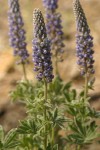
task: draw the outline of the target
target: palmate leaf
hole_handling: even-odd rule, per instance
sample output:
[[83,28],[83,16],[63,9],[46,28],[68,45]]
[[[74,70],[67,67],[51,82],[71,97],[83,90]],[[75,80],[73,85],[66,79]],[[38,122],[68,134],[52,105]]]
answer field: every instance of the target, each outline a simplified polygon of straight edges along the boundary
[[88,116],[92,117],[93,118],[100,118],[100,111],[96,111],[94,108],[88,107]]
[[49,116],[49,120],[51,123],[53,127],[58,126],[61,128],[65,128],[64,127],[63,123],[66,122],[67,122],[67,120],[63,115],[59,113],[58,108],[55,108],[54,111],[50,112],[52,111],[48,111]]
[[64,84],[62,81],[63,85],[62,91],[66,91],[66,92],[70,90],[71,86],[72,83],[70,82]]
[[65,100],[67,100],[67,102],[71,102],[70,96],[68,92],[64,91],[66,92],[64,92]]
[[0,124],[0,141],[3,141],[4,137],[4,133],[3,128]]
[[78,112],[77,112],[76,108],[72,107],[68,107],[66,111],[67,113],[73,116],[76,116]]
[[16,140],[12,142],[7,145],[4,144],[3,147],[4,150],[7,149],[12,149],[19,145],[20,143]]
[[84,140],[83,139],[80,135],[76,134],[71,134],[66,137],[67,142],[69,142],[71,144],[79,144],[79,145],[83,144]]
[[46,149],[47,150],[58,150],[58,144],[56,144],[52,147],[53,146],[49,143]]
[[92,140],[93,140],[99,136],[99,134],[97,134],[97,126],[95,122],[95,121],[83,123],[82,124],[81,120],[79,120],[75,119],[74,122],[69,125],[71,129],[71,130],[73,133],[67,136],[69,137],[66,137],[66,140],[71,143],[76,144],[80,144],[78,145],[83,144],[88,144],[92,142]]
[[91,141],[99,137],[99,135],[96,135],[98,134],[94,131],[89,131],[91,132],[87,132],[86,136],[82,136],[82,135],[76,133],[75,135],[74,133],[69,135],[68,135],[66,139],[67,141],[68,142],[72,144],[79,144],[80,145],[89,144],[93,142]]
[[25,101],[26,98],[30,98],[28,99],[32,98],[31,99],[35,97],[35,89],[32,83],[28,81],[27,82],[25,81],[22,81],[18,82],[18,83],[15,90],[11,92],[10,91],[10,96],[13,101],[19,100],[24,101]]
[[51,83],[49,87],[49,91],[53,92],[57,93],[56,94],[60,92],[63,86],[62,84],[62,80],[58,77],[60,76],[55,77],[55,78],[52,83]]
[[1,140],[0,142],[0,149],[2,150],[3,146],[3,144]]
[[0,148],[1,150],[10,149],[16,147],[19,143],[19,142],[15,140],[16,134],[16,129],[13,129],[9,131],[5,137],[4,136],[4,132],[2,126],[0,126]]
[[56,144],[55,146],[54,144],[53,150],[58,150],[58,144]]
[[92,121],[89,126],[88,124],[86,128],[87,130],[86,129],[87,133],[86,131],[86,137],[84,143],[86,142],[87,144],[89,140],[90,141],[91,141],[98,137],[99,137],[99,135],[97,131],[97,127],[98,128],[95,121]]
[[[35,97],[35,99],[30,101],[27,101],[27,105],[26,103],[27,107],[27,113],[31,115],[35,118],[37,114],[42,114],[43,113],[44,105],[44,97],[40,96],[41,97]],[[46,104],[47,104],[47,103],[46,102]],[[48,104],[49,104],[49,103],[48,102]]]
[[66,103],[71,102],[74,100],[76,100],[77,94],[76,90],[74,89],[73,89],[69,91],[65,91],[63,92],[65,97],[66,101],[65,100]]
[[39,121],[34,121],[33,117],[32,119],[25,120],[20,122],[20,124],[17,130],[18,134],[19,134],[19,138],[20,146],[21,147],[23,148],[28,147],[28,150],[30,149],[34,149],[36,147],[41,148],[41,141],[43,140],[41,135],[40,134],[41,131],[40,131],[43,125],[42,122],[40,125]]
[[43,119],[43,116],[39,115],[41,116],[37,116],[37,121],[36,121],[32,118],[27,120],[21,121],[19,126],[17,130],[18,133],[21,134],[30,134],[34,137],[33,138],[40,136],[40,132],[44,126],[43,122],[40,120]]
[[18,150],[26,150],[24,149],[31,150],[36,150],[34,149],[38,148],[38,150],[42,148],[41,147],[42,143],[40,142],[44,139],[41,139],[41,136],[36,137],[34,138],[33,134],[19,134],[18,140],[20,144],[19,145],[18,147],[21,148]]
[[65,104],[66,106],[66,112],[75,117],[78,116],[76,117],[83,118],[83,116],[87,117],[89,114],[89,110],[88,109],[89,105],[88,102],[84,103],[86,102],[82,102],[84,101],[79,99],[76,99],[72,100],[70,102],[68,101],[67,100]]
[[71,82],[65,83],[61,80],[59,76],[55,77],[55,78],[51,84],[50,83],[49,90],[49,91],[52,95],[52,92],[56,94],[57,97],[57,93],[59,96],[62,92],[62,95],[64,91],[68,91],[69,90],[71,86]]
[[16,139],[15,141],[16,135],[16,129],[11,129],[7,134],[4,139],[3,145],[3,149],[8,149],[16,147],[18,144],[19,146],[19,143]]
[[69,94],[70,89],[71,85],[70,81],[69,83],[65,83],[57,76],[49,86],[48,91],[48,98],[51,99],[51,103],[52,103],[54,107],[55,105],[58,106],[61,104],[61,106],[64,102],[65,104],[65,97],[64,93],[68,93]]
[[23,120],[25,121],[21,121],[19,126],[17,130],[17,132],[19,132],[21,134],[31,134],[29,133],[36,134],[38,129],[38,128],[34,120]]
[[84,127],[83,127],[80,125],[78,126],[73,123],[74,124],[69,125],[70,129],[76,134],[80,136],[78,137],[83,137],[84,138],[86,133],[85,132]]

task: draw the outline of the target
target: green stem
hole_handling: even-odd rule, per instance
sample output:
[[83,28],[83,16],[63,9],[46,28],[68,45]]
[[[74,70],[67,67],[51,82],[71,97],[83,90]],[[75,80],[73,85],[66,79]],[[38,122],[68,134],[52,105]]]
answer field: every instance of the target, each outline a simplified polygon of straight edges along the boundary
[[77,145],[76,148],[76,150],[81,150],[81,146],[79,145]]
[[51,140],[52,140],[51,144],[52,146],[52,150],[53,150],[54,142],[54,127],[52,127],[52,135]]
[[58,66],[57,59],[56,57],[55,64],[55,74],[58,75]]
[[38,150],[38,148],[36,147],[32,150]]
[[23,70],[24,78],[27,82],[27,78],[25,65],[23,62],[22,64]]
[[65,148],[65,150],[71,150],[71,146],[70,146],[67,144]]
[[[45,103],[46,105],[47,99],[47,83],[45,79],[44,80],[44,117],[45,123],[47,119],[47,115],[46,110],[47,112],[46,108]],[[45,135],[44,142],[44,150],[46,150],[47,144],[47,125],[45,125],[44,131]]]
[[58,62],[57,53],[57,49],[55,49],[56,53],[55,54],[55,75],[58,76],[59,76],[58,67]]
[[84,102],[85,102],[87,97],[88,91],[88,77],[86,72],[85,76],[85,80],[84,93]]

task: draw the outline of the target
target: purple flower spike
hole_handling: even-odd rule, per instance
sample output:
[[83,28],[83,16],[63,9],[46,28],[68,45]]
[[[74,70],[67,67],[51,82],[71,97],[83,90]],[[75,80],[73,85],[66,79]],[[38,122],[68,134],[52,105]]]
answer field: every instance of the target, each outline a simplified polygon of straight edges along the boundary
[[18,56],[20,58],[17,62],[17,64],[22,64],[20,63],[24,64],[29,62],[28,59],[29,55],[27,49],[26,50],[26,45],[27,45],[25,41],[26,37],[25,39],[25,30],[23,28],[24,23],[23,22],[21,15],[20,8],[18,0],[9,0],[8,2],[9,6],[8,17],[9,24],[9,28],[10,44],[12,48],[13,46],[14,52],[14,56]]
[[43,0],[44,5],[48,10],[52,10],[53,11],[54,9],[54,12],[56,8],[57,10],[58,6],[57,4],[58,0]]
[[47,82],[52,82],[53,77],[52,72],[53,68],[52,67],[51,56],[50,41],[48,40],[46,30],[44,21],[41,11],[39,9],[35,9],[33,13],[33,17],[34,29],[34,38],[32,42],[33,44],[33,57],[34,67],[34,71],[38,72],[37,73],[37,79],[39,80],[46,79]]
[[85,16],[85,14],[79,1],[80,0],[73,0],[73,7],[76,20],[77,29],[76,42],[77,44],[76,51],[78,59],[77,64],[80,66],[81,70],[81,74],[84,75],[88,73],[89,74],[94,74],[95,72],[93,67],[94,61],[93,56],[94,52],[92,48],[93,48],[93,38],[90,34],[90,30],[88,25],[87,20]]
[[64,47],[63,38],[62,26],[61,24],[62,22],[60,13],[57,13],[56,10],[58,7],[58,0],[43,0],[43,3],[46,10],[46,23],[47,21],[46,25],[47,33],[52,45],[52,47],[51,47],[53,51],[52,51],[55,57],[57,57],[57,60],[62,61],[62,53],[64,52],[63,47]]

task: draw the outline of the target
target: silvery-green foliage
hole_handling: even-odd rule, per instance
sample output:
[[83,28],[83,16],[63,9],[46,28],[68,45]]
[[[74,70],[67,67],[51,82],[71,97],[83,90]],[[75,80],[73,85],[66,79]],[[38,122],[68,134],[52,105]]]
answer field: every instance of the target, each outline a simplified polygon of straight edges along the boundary
[[5,136],[2,126],[0,126],[0,150],[10,150],[17,146],[18,144],[19,146],[19,143],[16,139],[17,134],[16,136],[16,130],[18,129],[11,129]]
[[[41,97],[43,97],[44,93],[44,87],[43,82],[38,82],[34,84],[33,82],[29,81],[28,82],[24,81],[20,81],[19,83],[18,81],[16,88],[12,91],[10,92],[10,96],[13,101],[17,101],[15,100],[21,101],[25,103],[29,104],[30,108],[31,107],[31,102],[32,104],[32,109],[33,107],[33,100],[35,101],[36,99],[36,103],[39,103]],[[52,82],[52,83],[49,84],[48,93],[48,100],[49,98],[48,102],[51,102],[54,106],[54,108],[56,104],[57,106],[63,103],[64,103],[66,95],[70,97],[69,93],[70,95],[71,82],[66,83],[64,82],[57,76]],[[28,103],[29,101],[30,103]]]
[[[44,103],[44,86],[42,82],[37,82],[34,86],[32,82],[19,82],[16,87],[16,88],[12,93],[11,91],[11,96],[12,100],[19,100],[25,103],[27,108],[28,118],[22,121],[21,121],[17,131],[20,140],[17,141],[22,141],[24,135],[26,138],[28,137],[30,145],[34,147],[35,146],[37,145],[38,148],[43,148],[43,140],[44,136],[43,129],[46,123],[47,125],[47,131],[49,146],[48,144],[48,149],[50,149],[51,145],[51,135],[50,133],[52,128],[55,128],[56,132],[55,139],[57,140],[59,136],[58,134],[59,130],[64,129],[64,123],[68,121],[70,121],[64,115],[64,111],[65,109],[62,110],[60,107],[61,103],[63,105],[62,107],[64,108],[65,98],[65,93],[70,91],[71,83],[65,83],[57,76],[52,83],[49,84],[48,93],[48,97],[47,101],[45,105],[48,111],[47,112],[47,119],[45,122],[43,119]],[[53,150],[57,149],[55,145]],[[20,142],[20,147],[22,147],[21,144]],[[30,143],[31,141],[32,139],[32,144]],[[22,146],[25,147],[25,146],[26,145]],[[39,140],[39,144],[38,142]]]
[[10,92],[10,96],[12,100],[12,101],[16,101],[16,100],[25,102],[26,99],[34,99],[35,95],[35,93],[37,89],[35,89],[34,84],[30,81],[20,81],[18,82],[17,83],[16,88],[12,91]]
[[84,97],[84,92],[82,91],[79,95],[75,93],[77,92],[73,90],[72,91],[70,94],[73,95],[72,98],[67,95],[66,96],[66,104],[65,102],[66,108],[66,112],[71,115],[70,120],[70,122],[68,122],[69,131],[70,129],[71,133],[66,137],[66,141],[70,144],[80,145],[82,147],[87,144],[93,143],[92,142],[93,140],[99,137],[100,137],[100,133],[99,135],[98,132],[97,132],[99,128],[96,124],[96,119],[99,119],[100,117],[100,111],[96,111],[94,108],[93,109],[89,103],[90,98],[88,96],[86,102],[83,101]]
[[[20,122],[20,125],[18,129],[19,139],[24,143],[24,138],[29,141],[27,142],[33,147],[37,146],[38,148],[43,149],[43,138],[44,136],[43,129],[46,123],[47,127],[47,133],[49,142],[48,147],[49,150],[51,146],[51,137],[50,133],[52,128],[55,128],[56,135],[55,136],[56,141],[58,141],[58,145],[59,149],[61,149],[59,143],[59,136],[58,134],[61,129],[64,130],[68,128],[72,133],[68,135],[65,139],[61,138],[60,139],[60,143],[63,143],[63,141],[67,141],[64,143],[71,144],[79,145],[83,146],[83,145],[91,143],[91,142],[100,135],[97,132],[98,127],[96,124],[95,119],[100,118],[100,112],[91,107],[89,103],[90,97],[87,97],[87,101],[84,103],[83,98],[84,100],[84,91],[81,91],[78,95],[76,90],[71,88],[71,83],[66,83],[64,82],[57,76],[49,86],[48,91],[48,98],[46,104],[45,104],[48,111],[47,112],[47,120],[45,121],[43,120],[44,96],[44,87],[43,83],[38,82],[34,85],[30,82],[22,82],[17,85],[17,89],[11,93],[12,98],[19,99],[23,101],[26,104],[27,108],[28,118],[23,121]],[[93,85],[89,83],[88,87],[89,89],[93,89]],[[23,145],[23,149],[26,145],[20,144],[20,147],[22,147],[21,145]],[[67,113],[68,117],[64,115]]]
[[53,104],[56,104],[53,106],[58,105],[59,107],[59,105],[64,103],[65,99],[65,94],[66,92],[69,96],[71,86],[71,82],[65,83],[65,82],[61,80],[59,76],[55,77],[55,78],[51,84],[50,84],[48,92],[49,94],[50,99],[51,99]]

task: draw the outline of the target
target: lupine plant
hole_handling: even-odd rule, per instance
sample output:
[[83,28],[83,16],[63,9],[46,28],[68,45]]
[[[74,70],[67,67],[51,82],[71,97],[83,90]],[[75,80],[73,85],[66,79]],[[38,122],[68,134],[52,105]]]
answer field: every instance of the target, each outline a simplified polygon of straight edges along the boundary
[[63,34],[62,27],[61,22],[62,24],[61,15],[61,14],[56,11],[58,7],[58,0],[43,0],[44,8],[45,6],[46,16],[46,27],[48,36],[51,42],[51,47],[55,64],[55,74],[58,75],[58,63],[59,61],[63,61],[62,55],[64,52]]
[[[95,110],[90,104],[89,90],[93,90],[94,79],[93,74],[95,73],[94,69],[93,46],[93,39],[90,33],[90,29],[86,17],[79,0],[73,0],[73,8],[75,16],[76,22],[77,31],[76,36],[76,54],[78,59],[77,63],[80,68],[80,74],[84,79],[84,83],[82,91],[77,92],[77,90],[72,88],[72,82],[67,83],[62,80],[59,76],[54,77],[53,73],[53,69],[52,58],[52,50],[56,55],[56,66],[58,61],[58,54],[62,53],[63,46],[62,35],[63,35],[60,15],[56,12],[57,6],[58,8],[57,0],[43,0],[43,3],[46,9],[46,25],[42,13],[39,9],[35,9],[33,13],[33,30],[32,51],[33,49],[32,57],[32,61],[34,65],[34,70],[36,74],[37,83],[27,80],[19,82],[14,90],[10,92],[10,96],[13,101],[19,101],[25,104],[27,112],[27,115],[25,119],[20,121],[18,127],[9,131],[5,136],[2,126],[0,126],[0,150],[60,150],[71,150],[73,147],[73,150],[83,150],[95,140],[100,137],[100,133],[98,132],[100,128],[96,123],[96,119],[100,119],[100,112]],[[28,60],[29,55],[26,49],[25,32],[22,28],[24,24],[21,17],[18,0],[9,0],[9,21],[10,37],[11,45],[14,49],[14,54],[19,57],[19,61],[23,66]],[[59,134],[60,132],[65,134]]]
[[[80,67],[80,71],[85,80],[83,92],[77,97],[76,93],[73,101],[69,100],[67,103],[67,110],[73,117],[73,121],[70,123],[69,124],[70,130],[71,128],[72,133],[68,135],[66,139],[69,143],[74,144],[76,144],[76,149],[79,150],[86,144],[89,144],[94,138],[98,137],[97,128],[98,128],[95,121],[95,118],[97,118],[98,114],[91,106],[89,103],[90,98],[88,95],[88,93],[89,89],[93,89],[93,83],[95,82],[89,82],[92,73],[93,75],[95,71],[93,67],[94,62],[93,55],[94,52],[92,48],[93,46],[93,39],[91,35],[90,36],[90,31],[85,14],[83,10],[79,0],[73,0],[73,7],[76,20],[77,33],[76,36],[76,45],[77,43],[76,50],[78,60],[77,62]],[[90,80],[93,81],[93,80],[94,79]]]
[[27,81],[26,73],[25,64],[29,63],[29,58],[28,60],[29,54],[26,47],[27,45],[27,43],[25,41],[25,30],[23,28],[24,24],[21,14],[20,10],[19,1],[17,0],[8,0],[9,8],[8,14],[9,28],[10,44],[13,49],[13,53],[15,57],[16,55],[18,58],[17,62],[15,63],[20,64],[22,64],[24,75],[24,76]]

